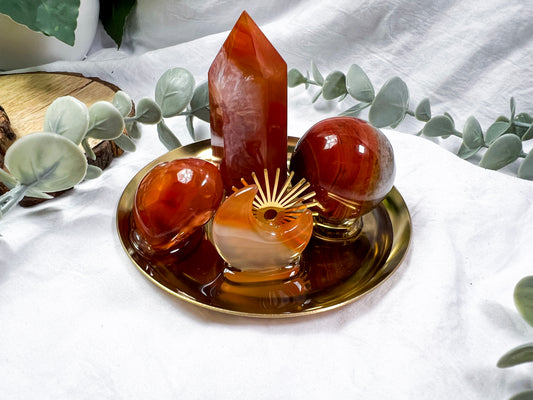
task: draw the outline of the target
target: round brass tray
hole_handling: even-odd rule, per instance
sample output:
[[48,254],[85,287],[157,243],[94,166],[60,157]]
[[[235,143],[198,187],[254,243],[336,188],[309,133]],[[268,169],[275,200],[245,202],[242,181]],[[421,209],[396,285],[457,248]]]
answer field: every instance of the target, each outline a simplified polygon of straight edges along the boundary
[[[195,157],[213,161],[209,139],[173,150],[154,160],[139,171],[126,187],[119,201],[117,209],[117,230],[124,249],[133,263],[148,279],[167,292],[190,303],[215,311],[244,316],[273,318],[302,316],[330,310],[352,302],[374,289],[393,274],[403,259],[409,245],[411,234],[411,220],[407,206],[397,189],[393,188],[381,204],[363,217],[363,230],[356,240],[345,244],[333,244],[313,239],[301,256],[299,272],[290,278],[257,283],[244,283],[234,280],[205,233],[197,248],[185,257],[168,256],[150,259],[145,258],[136,251],[130,240],[130,219],[136,190],[142,178],[157,163],[180,158]],[[288,159],[297,142],[297,138],[289,137]]]

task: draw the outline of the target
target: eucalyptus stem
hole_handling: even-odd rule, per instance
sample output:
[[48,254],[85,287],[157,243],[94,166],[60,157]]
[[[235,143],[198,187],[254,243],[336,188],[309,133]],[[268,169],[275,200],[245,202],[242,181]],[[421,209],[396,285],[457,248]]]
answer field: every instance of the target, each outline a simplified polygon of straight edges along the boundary
[[25,194],[28,189],[28,187],[24,185],[17,185],[7,192],[0,196],[0,216],[5,214],[23,198]]

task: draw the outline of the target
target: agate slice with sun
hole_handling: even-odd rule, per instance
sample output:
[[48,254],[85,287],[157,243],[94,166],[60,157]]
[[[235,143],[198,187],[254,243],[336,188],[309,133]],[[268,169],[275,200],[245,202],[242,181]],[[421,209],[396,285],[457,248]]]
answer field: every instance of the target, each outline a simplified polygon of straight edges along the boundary
[[313,225],[313,217],[308,208],[312,204],[305,204],[315,193],[302,194],[310,186],[303,179],[293,187],[289,188],[291,176],[285,183],[278,191],[279,177],[278,169],[272,189],[265,169],[265,184],[263,189],[254,173],[253,176],[255,183],[249,185],[243,180],[244,187],[234,193],[225,200],[217,211],[213,220],[212,231],[213,241],[220,255],[233,269],[249,272],[270,272],[287,267],[296,260],[306,247],[312,235]]

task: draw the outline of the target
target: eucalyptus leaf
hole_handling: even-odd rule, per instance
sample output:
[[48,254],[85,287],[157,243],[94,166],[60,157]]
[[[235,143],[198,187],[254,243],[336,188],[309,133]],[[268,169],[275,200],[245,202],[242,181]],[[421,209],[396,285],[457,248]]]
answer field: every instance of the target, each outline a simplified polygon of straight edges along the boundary
[[450,119],[454,127],[455,127],[455,122],[452,116],[452,115],[447,112],[444,112],[443,114]]
[[463,130],[463,141],[465,145],[469,148],[473,149],[482,147],[484,145],[483,134],[481,127],[479,123],[475,117],[471,116],[466,120]]
[[510,110],[511,114],[510,121],[514,121],[515,117],[516,107],[516,105],[514,97],[511,97],[510,100]]
[[131,112],[133,107],[131,98],[128,94],[123,91],[118,90],[115,94],[112,100],[112,104],[117,108],[123,117],[127,117]]
[[157,124],[157,130],[159,139],[163,144],[169,151],[177,148],[182,146],[178,138],[177,138],[166,124],[163,119]]
[[157,82],[155,92],[155,101],[161,107],[163,118],[172,117],[177,115],[184,110],[191,100],[194,92],[195,84],[194,78],[190,72],[183,68],[177,67],[166,71]]
[[[522,138],[522,140],[530,140],[533,136],[533,118],[530,114],[526,113],[520,113],[516,115],[515,122],[513,125],[514,131],[518,136]],[[527,124],[530,126],[522,126],[517,124]]]
[[94,165],[88,165],[86,174],[84,179],[89,180],[97,178],[103,173],[102,169]]
[[404,119],[409,105],[409,96],[408,89],[404,81],[397,77],[393,77],[384,84],[376,96],[369,111],[369,119],[371,124],[378,128],[394,125],[396,125]]
[[188,115],[186,118],[186,126],[189,133],[189,134],[193,140],[196,140],[194,126],[193,121],[193,117],[192,115]]
[[533,276],[527,276],[520,280],[515,287],[514,294],[514,298],[515,304],[518,310],[526,322],[533,326]]
[[118,138],[114,139],[115,144],[120,148],[125,151],[129,152],[133,152],[136,151],[136,145],[134,141],[128,136],[124,134],[123,134],[118,137]]
[[506,368],[518,365],[524,363],[529,362],[533,362],[533,343],[528,343],[514,348],[503,355],[499,360],[497,364],[498,368]]
[[71,140],[75,144],[79,145],[84,137],[87,131],[89,123],[89,112],[86,105],[79,100],[71,96],[64,96],[54,100],[47,109],[45,114],[43,130],[47,132],[54,132]]
[[293,68],[294,69],[289,70],[288,75],[288,86],[291,88],[298,86],[307,82],[307,80],[303,74],[298,70]]
[[78,147],[68,139],[55,133],[41,132],[24,136],[13,143],[6,152],[4,163],[10,172],[21,184],[43,192],[53,192],[67,189],[77,184],[84,178],[87,168],[87,162],[85,157]]
[[361,68],[361,67],[355,64],[352,64],[349,69],[346,76],[346,87],[349,94],[355,99],[366,103],[370,103],[374,100],[375,94],[374,88],[370,80],[365,72]]
[[312,99],[312,103],[314,104],[319,99],[323,92],[323,91],[321,88],[314,96]]
[[324,78],[323,76],[316,65],[312,60],[311,63],[311,71],[314,81],[320,85],[323,85],[324,83]]
[[16,178],[1,168],[0,169],[0,182],[10,189],[17,185],[19,183]]
[[350,116],[357,117],[360,113],[363,110],[369,106],[371,104],[365,103],[359,103],[355,105],[346,110],[339,114],[339,116]]
[[432,137],[437,137],[441,136],[452,135],[455,133],[455,129],[453,121],[445,115],[432,117],[425,125],[422,132],[425,136]]
[[510,122],[509,118],[505,116],[501,115],[496,118],[495,122],[508,122],[506,123]]
[[508,122],[500,121],[496,121],[488,128],[486,133],[485,136],[485,143],[489,144],[493,143],[496,139],[500,137],[507,132],[507,131],[511,126],[512,125]]
[[529,390],[517,394],[510,398],[509,400],[533,400],[533,390]]
[[22,1],[18,0],[2,0],[0,3],[0,13],[8,15],[15,21],[26,26],[32,30],[46,34],[45,35],[52,36],[69,45],[73,46],[75,42],[75,33],[80,5],[80,0],[26,0]]
[[135,120],[141,123],[148,124],[156,124],[160,121],[162,117],[162,113],[160,108],[158,104],[153,100],[149,98],[143,98],[138,101],[137,105],[136,110]]
[[112,140],[117,138],[123,133],[125,126],[124,120],[119,110],[113,106],[110,102],[104,101],[98,101],[89,108],[89,127],[87,132],[87,136],[97,139],[106,140]]
[[522,137],[523,142],[524,141],[529,140],[533,138],[533,122],[530,127],[525,131]]
[[327,100],[331,100],[341,96],[347,93],[346,84],[346,76],[340,71],[333,71],[325,78],[323,86],[323,97]]
[[125,120],[125,129],[131,139],[140,139],[142,135],[137,122],[134,118],[130,120]]
[[25,192],[25,196],[48,200],[53,198],[54,197],[50,195],[39,190],[37,190],[33,188],[28,188]]
[[210,122],[209,101],[208,82],[205,82],[200,85],[196,87],[192,98],[190,104],[191,111],[193,115],[202,120],[206,122]]
[[431,109],[430,102],[428,98],[424,98],[418,105],[416,109],[415,110],[415,118],[419,120],[420,121],[426,122],[430,120],[431,118]]
[[88,141],[88,138],[84,138],[81,143],[83,149],[84,149],[86,157],[87,157],[92,160],[96,160],[96,156],[91,146]]
[[107,33],[114,41],[120,47],[122,40],[126,19],[137,0],[108,0],[106,1],[100,1],[100,9],[99,16],[103,26]]
[[524,179],[529,180],[533,180],[533,150],[530,150],[528,154],[522,162],[518,170],[518,177]]
[[515,134],[505,134],[495,140],[489,147],[483,156],[480,162],[480,166],[487,169],[496,170],[500,169],[514,161],[519,157],[522,151],[522,142]]
[[465,160],[471,157],[477,153],[482,147],[481,146],[476,148],[472,149],[468,147],[463,143],[462,143],[457,153],[457,156]]

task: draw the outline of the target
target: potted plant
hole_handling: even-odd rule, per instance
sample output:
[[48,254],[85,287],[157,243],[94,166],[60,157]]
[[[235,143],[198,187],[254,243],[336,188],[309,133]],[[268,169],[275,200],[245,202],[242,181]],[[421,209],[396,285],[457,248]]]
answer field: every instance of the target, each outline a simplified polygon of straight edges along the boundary
[[6,70],[31,66],[59,60],[75,60],[82,59],[89,49],[94,38],[99,18],[107,32],[120,47],[125,20],[137,0],[1,0],[0,5],[0,36],[2,40],[0,44],[0,70]]

